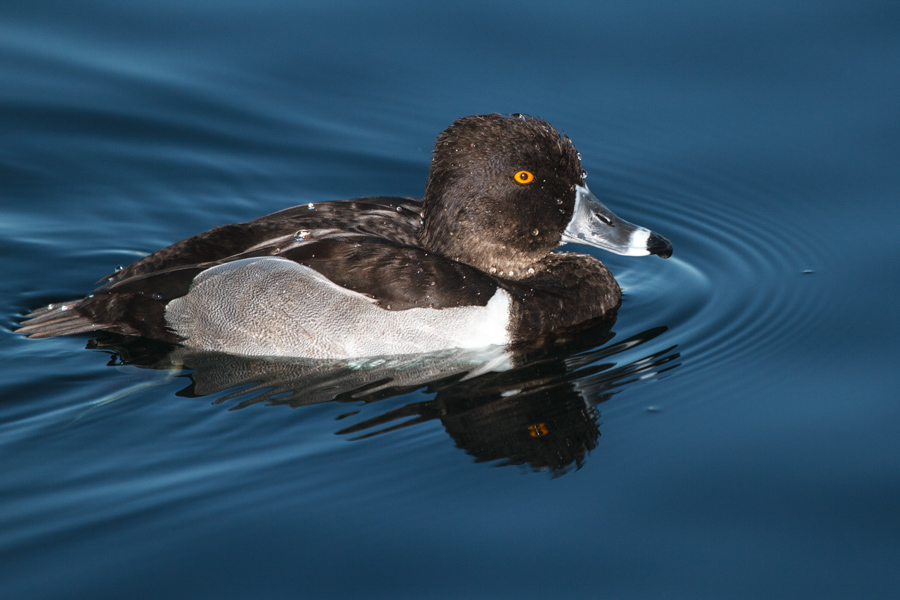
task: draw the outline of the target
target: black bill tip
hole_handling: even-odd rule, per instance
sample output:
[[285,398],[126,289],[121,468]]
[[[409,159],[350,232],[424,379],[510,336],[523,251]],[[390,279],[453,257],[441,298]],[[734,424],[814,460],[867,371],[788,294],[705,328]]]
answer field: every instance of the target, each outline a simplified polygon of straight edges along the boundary
[[650,254],[654,254],[659,256],[664,259],[669,258],[673,253],[673,247],[671,242],[665,237],[652,232],[647,241],[647,248]]

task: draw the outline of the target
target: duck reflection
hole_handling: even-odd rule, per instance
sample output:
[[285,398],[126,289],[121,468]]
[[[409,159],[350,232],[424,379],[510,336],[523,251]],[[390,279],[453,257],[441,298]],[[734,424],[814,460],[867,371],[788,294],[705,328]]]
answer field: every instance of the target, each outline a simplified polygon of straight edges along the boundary
[[[673,346],[648,354],[640,354],[640,347],[667,331],[665,327],[651,329],[614,344],[610,320],[577,335],[556,337],[516,349],[498,348],[447,351],[433,354],[334,361],[277,358],[267,359],[205,352],[109,335],[93,339],[89,346],[113,353],[111,364],[128,364],[152,368],[189,368],[191,384],[177,394],[188,397],[216,396],[214,402],[234,410],[260,403],[301,407],[325,402],[372,403],[416,392],[415,397],[430,396],[428,400],[413,401],[337,431],[355,441],[438,419],[457,446],[480,462],[491,461],[501,465],[522,465],[531,470],[548,471],[557,476],[580,468],[600,436],[597,407],[630,383],[678,367],[679,355]],[[637,352],[640,358],[621,362]]]

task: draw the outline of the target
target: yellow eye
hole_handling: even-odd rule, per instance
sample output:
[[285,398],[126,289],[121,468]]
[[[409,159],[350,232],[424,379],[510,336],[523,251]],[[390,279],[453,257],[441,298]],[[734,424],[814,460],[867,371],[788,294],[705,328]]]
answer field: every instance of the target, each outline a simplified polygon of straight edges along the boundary
[[530,436],[534,438],[543,436],[549,434],[549,429],[545,423],[541,422],[536,424],[531,425],[527,428]]
[[517,183],[523,184],[527,184],[532,182],[535,178],[533,174],[528,171],[523,170],[518,172],[514,175],[514,178]]

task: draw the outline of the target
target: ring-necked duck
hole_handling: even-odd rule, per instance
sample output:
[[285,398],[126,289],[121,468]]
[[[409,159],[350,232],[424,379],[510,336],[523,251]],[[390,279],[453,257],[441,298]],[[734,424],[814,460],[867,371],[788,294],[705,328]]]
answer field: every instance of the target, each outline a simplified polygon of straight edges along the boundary
[[617,218],[587,190],[579,155],[569,139],[543,120],[520,115],[491,115],[460,118],[438,136],[423,199],[378,197],[305,204],[244,223],[219,226],[158,251],[109,276],[105,283],[84,299],[33,311],[18,330],[32,339],[102,330],[152,338],[199,348],[241,354],[344,358],[512,344],[598,318],[618,308],[622,292],[607,268],[592,256],[552,251],[564,243],[587,244],[622,254],[671,256],[672,246],[668,239]]

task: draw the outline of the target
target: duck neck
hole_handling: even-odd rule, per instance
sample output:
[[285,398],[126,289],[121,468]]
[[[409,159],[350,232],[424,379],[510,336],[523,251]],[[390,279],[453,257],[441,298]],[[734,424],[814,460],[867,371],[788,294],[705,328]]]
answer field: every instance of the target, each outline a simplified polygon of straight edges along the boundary
[[474,224],[456,219],[449,221],[445,220],[441,228],[429,228],[430,215],[423,215],[424,224],[419,234],[419,242],[424,249],[498,277],[517,280],[526,278],[535,273],[535,265],[546,255],[546,251],[536,252],[524,251],[510,245],[503,237],[497,235],[496,228],[484,229]]

